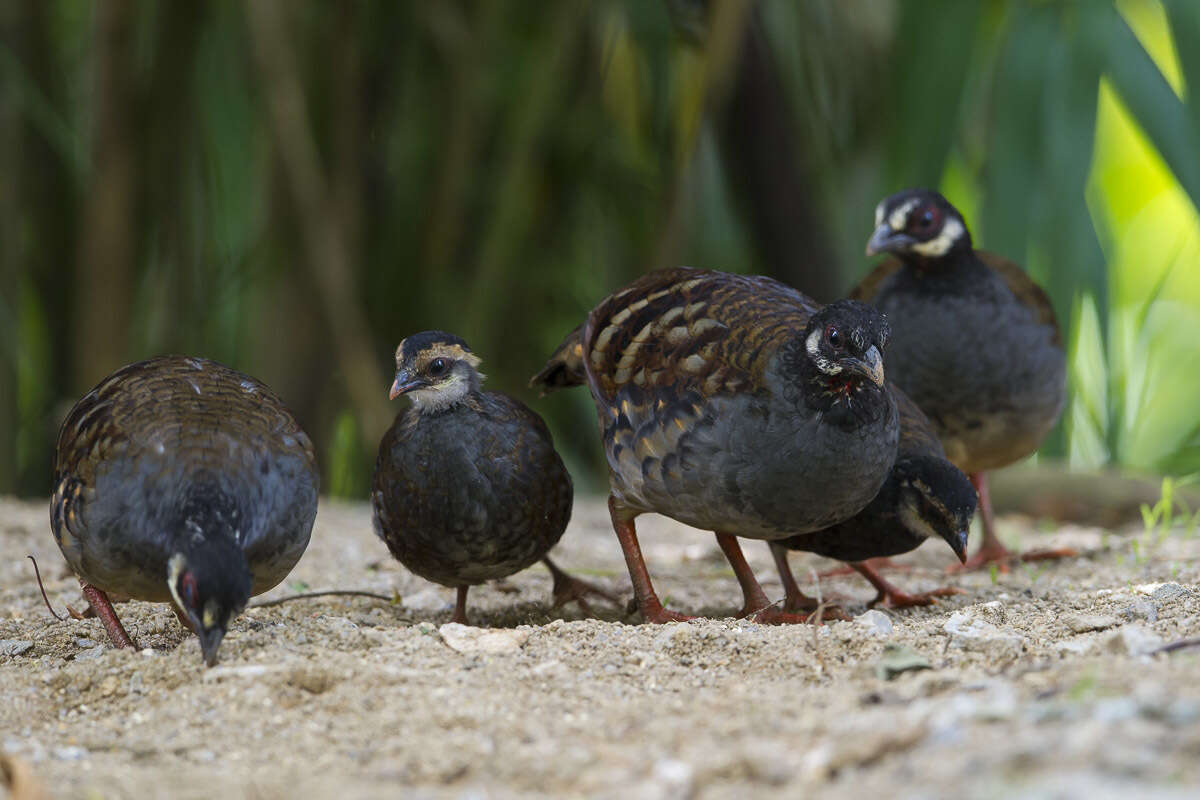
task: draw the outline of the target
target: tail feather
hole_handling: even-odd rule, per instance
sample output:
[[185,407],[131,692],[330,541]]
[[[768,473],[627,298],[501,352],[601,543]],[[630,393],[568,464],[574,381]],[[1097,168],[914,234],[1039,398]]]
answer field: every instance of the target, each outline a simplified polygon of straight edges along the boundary
[[532,377],[529,384],[531,388],[537,388],[541,396],[557,390],[585,384],[586,380],[582,352],[582,324],[569,333],[559,345],[545,365],[537,374]]

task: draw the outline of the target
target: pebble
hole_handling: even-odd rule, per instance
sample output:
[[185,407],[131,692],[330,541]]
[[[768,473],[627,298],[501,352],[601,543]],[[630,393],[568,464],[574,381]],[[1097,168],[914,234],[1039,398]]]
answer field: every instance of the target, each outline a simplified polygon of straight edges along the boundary
[[1143,620],[1147,622],[1152,623],[1156,621],[1158,617],[1158,607],[1156,603],[1150,600],[1138,599],[1121,610],[1120,615],[1127,620]]
[[1062,617],[1063,624],[1074,633],[1105,630],[1116,626],[1120,623],[1116,618],[1108,615],[1072,613]]
[[0,641],[0,655],[11,656],[18,656],[23,654],[33,648],[33,641],[29,640],[22,640],[6,639]]
[[87,749],[79,746],[65,746],[56,748],[52,751],[54,758],[66,761],[77,761],[86,758],[89,754]]
[[890,643],[885,646],[883,655],[876,665],[876,676],[883,680],[891,680],[905,672],[932,669],[932,665],[920,654],[914,650],[905,646]]
[[518,651],[527,641],[530,633],[526,630],[496,629],[485,629],[454,623],[442,624],[438,630],[441,637],[448,647],[460,653],[504,654]]
[[75,660],[87,660],[100,658],[105,653],[106,649],[103,644],[98,644],[90,648],[79,651],[75,656]]
[[1155,600],[1162,602],[1173,599],[1190,595],[1191,591],[1177,583],[1169,582],[1161,585],[1151,593],[1151,597]]
[[94,648],[98,643],[88,638],[77,638],[75,641],[76,646],[86,649]]
[[1115,630],[1104,642],[1105,648],[1110,652],[1137,656],[1149,654],[1161,647],[1163,643],[1162,638],[1152,631],[1137,623],[1129,623]]
[[1018,657],[1024,649],[1024,637],[1010,629],[1002,629],[986,621],[973,618],[970,614],[956,611],[943,626],[943,630],[951,636],[951,645],[968,650],[987,653],[997,657]]
[[859,625],[867,629],[872,635],[881,636],[890,636],[893,631],[893,624],[890,618],[884,613],[878,610],[872,609],[854,618],[855,622]]

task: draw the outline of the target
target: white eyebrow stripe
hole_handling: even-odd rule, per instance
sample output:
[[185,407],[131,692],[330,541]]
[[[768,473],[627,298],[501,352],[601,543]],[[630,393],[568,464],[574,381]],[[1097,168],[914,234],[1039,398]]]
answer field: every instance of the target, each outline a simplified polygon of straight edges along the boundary
[[894,231],[898,231],[902,230],[906,227],[908,216],[911,212],[919,203],[918,199],[914,198],[907,201],[902,205],[895,209],[888,217],[888,225]]

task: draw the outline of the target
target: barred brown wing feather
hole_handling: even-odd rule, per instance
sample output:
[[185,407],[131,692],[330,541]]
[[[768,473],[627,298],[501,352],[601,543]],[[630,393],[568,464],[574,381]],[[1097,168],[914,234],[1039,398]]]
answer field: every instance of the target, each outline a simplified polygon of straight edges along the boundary
[[803,328],[818,307],[801,294],[772,279],[682,268],[651,273],[603,301],[589,316],[583,335],[584,366],[598,396],[613,402],[621,388],[630,387],[634,399],[651,401],[661,391],[675,398],[691,393],[704,397],[730,392],[751,391],[760,384],[768,359],[784,338]]

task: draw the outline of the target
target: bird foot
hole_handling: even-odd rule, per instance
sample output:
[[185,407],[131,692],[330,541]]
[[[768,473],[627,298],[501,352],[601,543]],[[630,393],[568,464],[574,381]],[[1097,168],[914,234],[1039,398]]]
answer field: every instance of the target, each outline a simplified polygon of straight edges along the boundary
[[815,609],[808,613],[793,613],[772,607],[760,610],[745,617],[751,621],[761,624],[818,624],[833,620],[849,620],[850,618],[839,607],[827,605],[819,612]]
[[96,617],[96,613],[89,604],[82,613],[74,609],[71,605],[67,605],[66,608],[68,615],[72,618],[78,620],[83,620]]
[[577,603],[582,611],[589,616],[595,616],[587,600],[588,596],[600,598],[618,608],[623,606],[621,599],[612,593],[593,583],[574,577],[552,564],[548,564],[553,577],[553,585],[552,592],[553,598],[552,609],[557,609],[571,602]]
[[[698,617],[684,614],[667,609],[660,604],[650,604],[646,607],[640,609],[644,622],[651,624],[662,624],[670,622],[688,622],[698,619]],[[631,601],[630,607],[626,610],[630,613],[637,608],[636,601]]]
[[[883,569],[899,571],[912,571],[913,565],[897,562],[888,557],[883,558],[870,559],[869,563],[877,571]],[[855,574],[856,572],[851,566],[843,566],[818,573],[818,577],[824,578],[846,576]]]
[[868,603],[868,607],[901,608],[925,606],[934,604],[937,598],[967,593],[963,589],[952,587],[943,587],[921,593],[911,594],[894,588],[887,591],[880,591],[872,601]]
[[1023,553],[1015,553],[1002,545],[997,544],[993,546],[984,545],[961,565],[953,565],[946,570],[951,573],[956,572],[974,571],[995,565],[999,572],[1006,573],[1010,570],[1011,565],[1017,561],[1028,562],[1076,557],[1080,554],[1071,547],[1033,550]]

